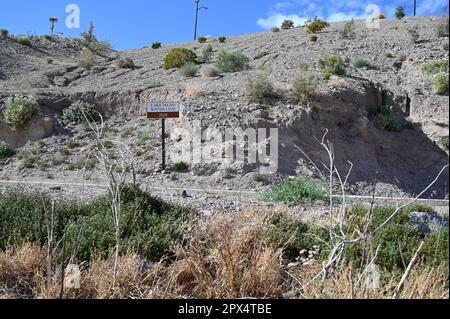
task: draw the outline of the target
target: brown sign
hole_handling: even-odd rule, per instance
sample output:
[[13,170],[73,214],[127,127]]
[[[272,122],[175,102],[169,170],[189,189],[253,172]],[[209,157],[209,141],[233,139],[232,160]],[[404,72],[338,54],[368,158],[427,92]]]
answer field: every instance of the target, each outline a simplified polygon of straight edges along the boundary
[[152,119],[158,119],[179,118],[180,116],[180,103],[178,102],[149,102],[147,105],[147,118]]

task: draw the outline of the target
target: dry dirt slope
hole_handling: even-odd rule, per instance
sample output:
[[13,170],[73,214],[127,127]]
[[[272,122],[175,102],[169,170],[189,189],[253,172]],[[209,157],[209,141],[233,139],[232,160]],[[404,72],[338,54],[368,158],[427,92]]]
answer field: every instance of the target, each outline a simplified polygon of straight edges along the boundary
[[[123,114],[129,121],[114,122],[119,128],[136,127],[137,119],[143,115],[145,100],[181,100],[184,106],[184,117],[170,126],[173,147],[185,142],[180,140],[176,128],[184,128],[192,119],[202,119],[205,126],[255,126],[278,127],[280,131],[280,173],[293,175],[311,173],[293,144],[303,147],[316,161],[326,159],[312,137],[320,137],[326,129],[330,130],[330,137],[336,145],[339,168],[344,169],[348,159],[356,165],[351,181],[367,183],[376,179],[408,193],[418,192],[448,161],[447,153],[436,143],[448,135],[448,95],[438,96],[432,92],[430,79],[421,74],[420,69],[423,62],[448,58],[448,51],[441,47],[449,39],[436,37],[435,28],[440,21],[439,17],[421,17],[402,20],[382,20],[380,29],[368,29],[363,21],[356,21],[355,36],[349,39],[339,39],[338,34],[344,23],[337,23],[318,34],[318,43],[311,42],[305,30],[297,29],[273,33],[269,32],[231,37],[223,45],[213,39],[208,41],[213,47],[215,57],[223,50],[241,51],[251,59],[251,70],[226,75],[220,78],[206,79],[199,77],[187,80],[176,70],[165,71],[161,68],[163,57],[174,47],[187,47],[199,53],[203,45],[196,42],[168,45],[158,50],[147,48],[111,53],[109,58],[98,58],[98,65],[89,71],[80,68],[77,64],[82,48],[76,41],[68,40],[52,42],[43,38],[33,39],[33,48],[25,47],[9,39],[0,39],[0,100],[15,94],[34,95],[42,104],[42,114],[52,119],[75,98],[92,102],[114,115]],[[321,80],[323,78],[316,64],[319,57],[330,53],[339,53],[347,59],[347,74],[335,84],[322,80],[319,94],[311,109],[292,104],[288,98],[292,81],[302,64],[308,64]],[[244,100],[244,85],[248,77],[262,66],[270,66],[272,80],[280,93],[281,98],[264,104],[251,104]],[[376,128],[373,123],[373,112],[379,105],[390,105],[394,107],[399,118],[417,123],[417,129],[391,133]],[[137,66],[134,70],[116,68],[115,57],[120,55],[132,58]],[[385,52],[405,53],[408,59],[400,66],[395,64],[396,59],[386,57]],[[434,190],[434,196],[443,196],[447,191],[447,179],[445,175]],[[200,85],[202,93],[196,97],[188,97],[185,91],[186,85]],[[416,43],[411,43],[406,30],[416,25],[421,39]],[[357,69],[350,64],[357,58],[364,58],[370,62],[371,68]],[[253,167],[234,167],[236,174],[248,173]],[[60,125],[55,121],[53,133],[61,132]],[[149,88],[154,83],[161,83],[161,87]],[[225,169],[214,166],[211,171]],[[46,63],[49,58],[53,59],[53,64]]]

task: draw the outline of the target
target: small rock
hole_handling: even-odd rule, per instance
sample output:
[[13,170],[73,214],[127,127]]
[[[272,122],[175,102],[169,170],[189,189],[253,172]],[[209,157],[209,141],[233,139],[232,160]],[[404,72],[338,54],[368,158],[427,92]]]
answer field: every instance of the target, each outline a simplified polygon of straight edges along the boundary
[[448,227],[449,223],[447,218],[436,212],[413,212],[409,214],[410,220],[411,225],[421,233],[426,235],[437,232],[444,227]]

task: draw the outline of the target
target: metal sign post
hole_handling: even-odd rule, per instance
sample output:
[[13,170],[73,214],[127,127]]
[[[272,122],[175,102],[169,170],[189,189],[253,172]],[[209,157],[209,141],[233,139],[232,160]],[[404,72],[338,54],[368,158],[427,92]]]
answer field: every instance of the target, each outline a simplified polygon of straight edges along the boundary
[[165,130],[166,123],[166,119],[173,118],[180,118],[180,102],[147,102],[147,118],[152,119],[161,119],[161,125],[162,131],[161,136],[162,154],[161,169],[164,170],[166,169],[166,145],[165,141],[166,137]]

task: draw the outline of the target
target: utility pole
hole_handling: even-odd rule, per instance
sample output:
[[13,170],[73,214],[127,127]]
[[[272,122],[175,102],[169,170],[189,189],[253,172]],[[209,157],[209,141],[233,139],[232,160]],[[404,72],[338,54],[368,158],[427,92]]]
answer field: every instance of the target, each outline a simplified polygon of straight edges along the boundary
[[200,10],[203,9],[207,10],[209,8],[205,7],[199,7],[199,2],[202,0],[194,0],[194,1],[196,4],[196,10],[195,21],[195,25],[194,40],[198,39],[197,38],[198,19],[198,15]]
[[56,22],[58,22],[58,18],[56,17],[51,17],[50,16],[49,21],[51,24],[50,28],[52,36],[54,34],[54,30]]
[[414,16],[416,16],[416,0],[414,0]]

